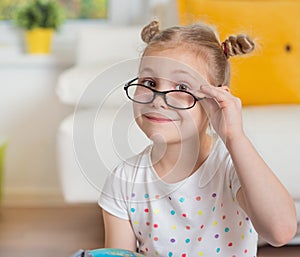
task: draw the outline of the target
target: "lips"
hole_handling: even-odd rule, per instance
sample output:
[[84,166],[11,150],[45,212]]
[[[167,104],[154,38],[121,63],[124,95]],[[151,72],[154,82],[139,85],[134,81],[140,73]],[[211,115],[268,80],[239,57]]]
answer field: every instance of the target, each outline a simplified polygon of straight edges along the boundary
[[171,118],[168,118],[168,117],[155,114],[144,114],[143,116],[148,120],[153,122],[162,123],[172,122],[177,121]]

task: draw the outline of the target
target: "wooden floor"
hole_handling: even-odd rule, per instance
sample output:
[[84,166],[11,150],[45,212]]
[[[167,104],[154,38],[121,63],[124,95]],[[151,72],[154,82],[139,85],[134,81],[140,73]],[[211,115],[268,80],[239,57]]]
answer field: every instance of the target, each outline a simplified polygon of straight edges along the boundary
[[68,257],[79,249],[93,249],[103,247],[103,226],[100,208],[96,205],[81,205],[79,206],[65,206],[57,208],[49,207],[45,208],[16,208],[2,207],[0,213],[0,257]]
[[[68,257],[73,253],[79,249],[93,249],[103,247],[103,223],[100,208],[96,205],[68,205],[60,207],[41,207],[37,208],[11,207],[2,207],[0,211],[0,257]],[[286,247],[280,248],[264,247],[259,250],[258,257],[300,257],[300,246],[296,247]]]

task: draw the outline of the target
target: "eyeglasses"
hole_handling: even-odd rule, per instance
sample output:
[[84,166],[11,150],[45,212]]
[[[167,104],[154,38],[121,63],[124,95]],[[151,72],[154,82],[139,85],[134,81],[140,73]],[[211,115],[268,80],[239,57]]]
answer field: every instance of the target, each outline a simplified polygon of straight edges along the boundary
[[182,110],[189,109],[195,106],[196,102],[203,99],[195,96],[191,93],[187,91],[178,90],[158,91],[150,87],[137,83],[133,83],[139,79],[135,78],[125,84],[124,89],[126,92],[128,98],[134,102],[142,104],[147,104],[152,103],[155,99],[157,95],[160,95],[168,106],[173,108]]

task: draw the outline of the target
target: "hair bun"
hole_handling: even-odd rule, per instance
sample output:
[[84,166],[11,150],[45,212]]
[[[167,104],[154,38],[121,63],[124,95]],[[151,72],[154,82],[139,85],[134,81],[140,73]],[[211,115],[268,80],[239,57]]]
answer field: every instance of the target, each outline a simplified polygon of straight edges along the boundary
[[155,35],[159,33],[159,22],[157,21],[152,21],[152,22],[148,24],[148,25],[144,27],[141,33],[141,37],[144,42],[148,44],[153,38]]
[[253,41],[246,35],[242,34],[240,34],[236,36],[232,35],[227,38],[222,44],[223,50],[227,58],[238,55],[242,55],[247,54],[253,51],[255,47],[255,45]]

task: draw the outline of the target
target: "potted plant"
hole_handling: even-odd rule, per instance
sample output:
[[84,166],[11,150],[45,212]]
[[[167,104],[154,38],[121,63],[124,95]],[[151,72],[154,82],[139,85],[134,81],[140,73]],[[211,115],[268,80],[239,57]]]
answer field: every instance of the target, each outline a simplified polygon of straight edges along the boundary
[[25,35],[28,54],[29,53],[33,54],[38,53],[46,54],[50,52],[53,32],[59,28],[63,21],[63,11],[62,7],[58,5],[57,1],[53,0],[32,0],[26,4],[18,9],[16,13],[15,20],[15,24],[19,27],[25,30]]

